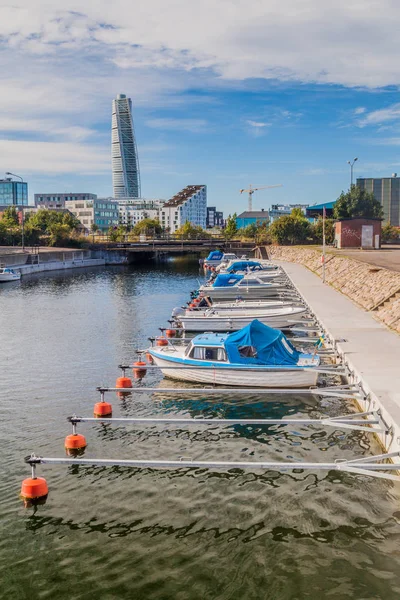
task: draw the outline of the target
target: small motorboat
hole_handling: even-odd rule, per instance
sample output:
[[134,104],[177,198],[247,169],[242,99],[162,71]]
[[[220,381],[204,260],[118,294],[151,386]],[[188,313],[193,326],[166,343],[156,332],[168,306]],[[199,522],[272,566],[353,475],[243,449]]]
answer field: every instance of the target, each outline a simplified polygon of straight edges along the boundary
[[216,267],[223,263],[228,263],[233,260],[237,260],[239,258],[233,253],[225,253],[225,254],[220,251],[211,251],[207,257],[204,262],[204,268],[209,269],[212,267]]
[[280,267],[269,262],[263,264],[258,261],[246,260],[238,260],[232,261],[224,268],[218,267],[218,271],[221,272],[234,273],[239,272],[256,273],[262,271],[267,271],[272,272],[281,270]]
[[287,286],[283,283],[265,281],[257,277],[247,277],[243,274],[235,274],[223,273],[218,275],[214,281],[205,283],[207,284],[201,286],[199,291],[212,298],[213,300],[218,299],[233,299],[237,297],[243,297],[251,299],[258,298],[262,298],[279,295],[280,291],[288,290]]
[[318,368],[321,358],[316,354],[307,354],[299,352],[279,330],[267,326],[254,319],[250,324],[239,331],[229,334],[206,333],[196,336],[186,345],[181,346],[175,345],[170,341],[167,345],[151,347],[148,351],[156,365],[160,367],[164,376],[183,381],[245,387],[263,387],[306,388],[316,385],[318,378]]
[[244,327],[249,324],[255,319],[269,326],[279,328],[288,327],[292,325],[298,324],[301,317],[305,315],[307,311],[306,307],[298,306],[287,306],[284,307],[254,310],[247,312],[237,312],[218,310],[211,308],[200,314],[194,311],[187,314],[175,317],[175,322],[176,326],[188,331],[210,331],[217,332],[236,331]]
[[277,308],[281,308],[287,306],[298,306],[299,302],[280,300],[279,299],[251,300],[237,299],[230,302],[213,302],[211,298],[203,296],[199,296],[196,301],[196,306],[188,307],[183,306],[174,308],[172,312],[172,318],[193,314],[201,315],[212,308],[220,313],[229,314],[240,314],[257,312]]
[[21,279],[21,274],[8,267],[3,267],[5,268],[0,268],[0,283],[3,282],[9,282],[19,280]]

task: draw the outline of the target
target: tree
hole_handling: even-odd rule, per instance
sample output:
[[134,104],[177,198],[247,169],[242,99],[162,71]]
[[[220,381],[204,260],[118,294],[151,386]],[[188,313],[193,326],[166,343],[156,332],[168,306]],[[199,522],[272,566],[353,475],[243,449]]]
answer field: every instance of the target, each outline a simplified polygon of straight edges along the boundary
[[371,218],[382,218],[383,214],[383,209],[379,201],[374,196],[372,192],[368,192],[364,189],[362,189],[355,185],[353,185],[347,193],[342,192],[334,205],[333,214],[336,219],[354,218],[358,217]]
[[382,241],[384,242],[388,242],[393,240],[398,240],[400,236],[400,232],[399,228],[393,226],[388,223],[382,227],[381,236]]
[[291,244],[297,244],[305,242],[311,237],[312,233],[310,222],[305,217],[301,209],[295,207],[290,215],[281,216],[272,223],[269,228],[269,235],[274,242],[280,245]]
[[210,234],[203,230],[201,226],[194,225],[187,220],[184,225],[183,225],[175,231],[175,235],[183,239],[200,239],[211,238]]
[[127,231],[126,227],[122,225],[120,225],[117,227],[110,226],[108,230],[108,237],[111,242],[124,242]]
[[133,233],[136,235],[139,235],[143,233],[150,232],[157,234],[161,233],[162,229],[159,221],[155,219],[145,218],[137,223],[133,229]]
[[237,222],[236,224],[237,215],[235,212],[232,217],[230,214],[228,217],[226,226],[224,230],[224,237],[228,240],[232,239],[236,234],[238,231]]
[[[334,219],[325,219],[325,238],[327,244],[333,244],[335,237],[335,230]],[[316,222],[313,223],[312,228],[312,233],[315,241],[319,243],[323,243],[323,218],[319,217]]]

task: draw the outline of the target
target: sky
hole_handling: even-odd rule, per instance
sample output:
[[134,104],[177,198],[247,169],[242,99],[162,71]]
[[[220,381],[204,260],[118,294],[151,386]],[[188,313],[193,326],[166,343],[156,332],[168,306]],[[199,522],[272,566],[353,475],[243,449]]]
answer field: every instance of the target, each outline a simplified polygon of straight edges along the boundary
[[29,196],[41,192],[91,192],[103,196],[112,196],[111,161],[111,102],[121,92],[132,98],[142,182],[142,197],[168,199],[189,183],[208,185],[208,204],[230,214],[247,208],[247,195],[239,192],[241,188],[282,184],[280,188],[261,190],[253,195],[253,209],[267,208],[274,203],[311,204],[335,200],[350,185],[350,168],[346,161],[359,157],[354,168],[355,177],[383,177],[400,170],[400,70],[398,66],[398,27],[400,11],[399,0],[217,0],[98,0],[90,2],[79,0],[3,0],[0,9],[0,163],[3,169],[21,175],[29,184]]

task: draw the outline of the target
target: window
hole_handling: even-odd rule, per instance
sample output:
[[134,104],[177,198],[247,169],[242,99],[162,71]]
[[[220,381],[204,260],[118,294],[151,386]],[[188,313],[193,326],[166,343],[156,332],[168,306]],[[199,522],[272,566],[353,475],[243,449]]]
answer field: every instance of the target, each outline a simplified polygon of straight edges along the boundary
[[248,358],[257,358],[257,349],[253,346],[242,346],[238,348],[239,354],[241,357]]
[[198,360],[221,361],[227,361],[225,349],[216,347],[211,348],[209,347],[204,347],[196,346],[192,348],[189,357]]

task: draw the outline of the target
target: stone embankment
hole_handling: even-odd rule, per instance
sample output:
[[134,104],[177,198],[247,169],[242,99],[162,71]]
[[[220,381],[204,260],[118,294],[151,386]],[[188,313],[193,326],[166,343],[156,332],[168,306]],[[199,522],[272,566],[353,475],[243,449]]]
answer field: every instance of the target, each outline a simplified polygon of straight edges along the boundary
[[[375,316],[389,327],[400,333],[400,273],[334,254],[326,254],[325,271],[326,282],[349,298],[367,311],[372,311]],[[321,251],[314,248],[269,246],[267,250],[270,258],[291,262],[300,263],[308,268],[320,277],[322,277]]]

